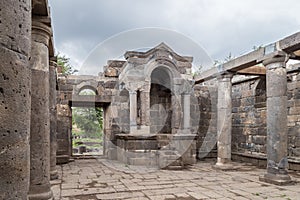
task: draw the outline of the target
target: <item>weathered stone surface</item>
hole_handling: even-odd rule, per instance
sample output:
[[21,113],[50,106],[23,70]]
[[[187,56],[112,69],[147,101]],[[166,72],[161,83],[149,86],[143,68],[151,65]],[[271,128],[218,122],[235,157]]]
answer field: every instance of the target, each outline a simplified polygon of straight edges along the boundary
[[1,10],[0,15],[1,22],[0,29],[0,58],[1,62],[0,67],[0,140],[0,199],[26,199],[29,186],[29,167],[30,155],[29,148],[30,114],[30,68],[28,63],[30,48],[31,26],[31,1],[27,0],[22,1],[12,0],[10,1],[1,1],[0,6]]
[[220,75],[220,77],[218,77],[218,101],[217,110],[218,108],[217,117],[217,136],[218,160],[216,164],[216,166],[221,166],[228,165],[231,161],[231,144],[232,116],[232,85],[231,81],[232,77],[232,74],[226,74],[224,75]]
[[58,176],[56,168],[56,161],[57,141],[57,120],[56,99],[56,93],[57,95],[56,86],[56,64],[54,61],[50,61],[49,66],[49,101],[50,121],[50,178],[51,180],[59,178],[58,177]]
[[[267,172],[264,176],[260,178],[263,181],[280,185],[289,183],[291,180],[287,172],[288,165],[287,156],[287,95],[287,86],[286,71],[285,66],[286,58],[284,54],[283,56],[279,57],[275,57],[265,60],[264,63],[267,69],[267,104],[267,160],[268,164],[267,168]],[[277,85],[281,85],[276,88],[273,85],[275,80]]]
[[53,197],[50,186],[50,125],[49,102],[49,61],[48,48],[51,31],[49,27],[39,22],[34,21],[32,32],[31,54],[33,55],[30,62],[32,68],[31,75],[31,111],[30,134],[30,164],[31,162],[30,171],[30,186],[28,195],[29,199],[50,199]]

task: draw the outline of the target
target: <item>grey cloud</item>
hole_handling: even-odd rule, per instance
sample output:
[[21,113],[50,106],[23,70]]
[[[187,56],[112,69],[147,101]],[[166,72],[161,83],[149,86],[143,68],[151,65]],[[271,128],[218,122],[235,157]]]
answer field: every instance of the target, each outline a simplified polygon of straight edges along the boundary
[[[254,45],[268,44],[290,34],[299,31],[300,21],[298,14],[300,7],[298,0],[268,0],[264,1],[258,0],[226,0],[154,0],[150,1],[142,0],[111,0],[107,1],[101,0],[50,0],[52,11],[56,45],[58,50],[63,49],[65,53],[82,61],[88,54],[92,48],[111,36],[123,31],[137,28],[150,27],[159,27],[174,30],[184,34],[190,37],[198,43],[202,45],[214,59],[222,60],[227,56],[229,52],[237,56],[251,50]],[[69,50],[66,44],[71,44]]]

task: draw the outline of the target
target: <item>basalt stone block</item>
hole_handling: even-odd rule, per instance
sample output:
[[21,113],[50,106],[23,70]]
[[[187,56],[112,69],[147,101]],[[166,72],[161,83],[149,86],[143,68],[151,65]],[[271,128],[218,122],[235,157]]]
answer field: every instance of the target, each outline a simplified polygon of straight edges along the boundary
[[106,83],[105,81],[104,87],[108,89],[114,89],[116,87],[117,81],[107,81]]

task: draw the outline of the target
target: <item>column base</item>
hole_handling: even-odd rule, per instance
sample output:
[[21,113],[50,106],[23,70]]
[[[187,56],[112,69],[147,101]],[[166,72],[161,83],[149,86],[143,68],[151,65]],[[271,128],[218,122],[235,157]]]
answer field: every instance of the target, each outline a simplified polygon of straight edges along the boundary
[[65,164],[70,162],[70,156],[68,155],[57,155],[56,158],[56,164],[59,164],[57,165],[61,164]]
[[286,185],[291,185],[295,183],[291,180],[291,177],[287,174],[274,174],[268,173],[264,175],[259,177],[259,181],[260,181],[276,185],[281,185],[279,186]]
[[233,170],[238,169],[238,167],[233,165],[231,161],[231,160],[226,159],[218,158],[218,160],[216,164],[212,166],[213,169],[222,170]]
[[58,179],[59,175],[58,177],[58,171],[56,170],[52,170],[54,171],[50,171],[50,180],[53,180]]
[[30,190],[28,194],[28,200],[54,200],[53,194],[51,189],[50,188],[50,183],[49,185],[37,186],[30,186]]

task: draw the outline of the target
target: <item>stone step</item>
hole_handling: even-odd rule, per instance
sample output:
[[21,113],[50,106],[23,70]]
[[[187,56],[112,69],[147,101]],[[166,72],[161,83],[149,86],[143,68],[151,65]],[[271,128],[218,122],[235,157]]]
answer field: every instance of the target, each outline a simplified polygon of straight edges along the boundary
[[155,158],[141,157],[137,158],[128,158],[128,164],[130,165],[145,166],[157,166],[157,162]]

